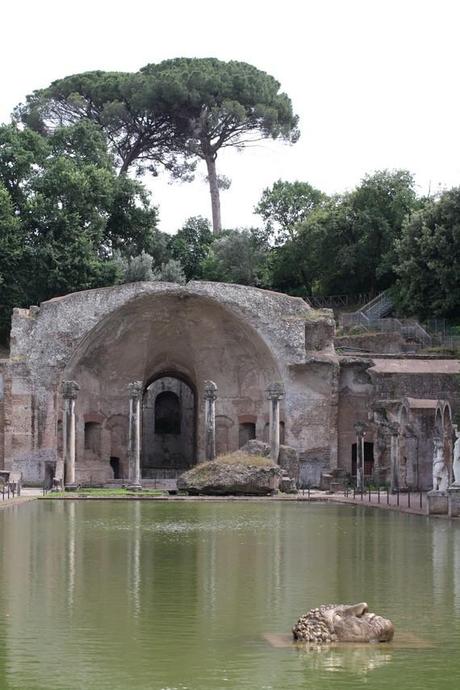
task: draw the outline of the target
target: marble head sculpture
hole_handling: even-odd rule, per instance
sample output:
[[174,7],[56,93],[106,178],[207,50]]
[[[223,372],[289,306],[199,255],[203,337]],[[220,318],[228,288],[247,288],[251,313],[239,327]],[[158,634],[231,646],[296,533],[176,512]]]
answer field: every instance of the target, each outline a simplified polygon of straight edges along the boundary
[[392,640],[394,633],[394,628],[391,621],[368,611],[368,603],[359,603],[354,605],[340,604],[325,604],[311,610],[299,618],[293,629],[294,640],[318,644],[325,644],[335,642],[365,643],[372,642],[388,642]]

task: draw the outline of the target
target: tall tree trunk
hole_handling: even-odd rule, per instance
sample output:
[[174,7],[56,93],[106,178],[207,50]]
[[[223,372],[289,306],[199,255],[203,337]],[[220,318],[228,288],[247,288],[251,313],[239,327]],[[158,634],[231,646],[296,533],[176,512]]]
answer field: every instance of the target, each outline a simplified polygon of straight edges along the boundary
[[207,155],[206,160],[212,207],[212,216],[213,234],[218,235],[222,230],[220,200],[220,195],[216,170],[215,158]]

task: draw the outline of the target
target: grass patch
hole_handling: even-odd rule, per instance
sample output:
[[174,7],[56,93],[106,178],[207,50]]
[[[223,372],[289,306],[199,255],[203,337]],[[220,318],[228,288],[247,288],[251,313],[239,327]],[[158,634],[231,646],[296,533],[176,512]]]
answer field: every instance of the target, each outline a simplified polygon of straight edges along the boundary
[[67,492],[51,492],[46,494],[46,498],[54,498],[58,499],[67,498],[77,498],[82,497],[95,498],[104,497],[102,498],[121,497],[144,497],[162,496],[167,495],[167,492],[157,489],[143,489],[139,491],[134,491],[122,488],[83,488],[75,491]]
[[265,456],[248,454],[241,451],[236,451],[236,452],[219,456],[216,458],[216,462],[225,464],[244,465],[254,467],[269,467],[275,465],[270,458]]
[[221,470],[219,466],[234,467],[243,467],[252,468],[256,467],[269,469],[278,466],[272,462],[270,458],[259,455],[254,455],[246,453],[242,451],[237,451],[232,453],[217,456],[216,460],[199,463],[189,470],[187,474],[201,480],[212,479],[220,474]]

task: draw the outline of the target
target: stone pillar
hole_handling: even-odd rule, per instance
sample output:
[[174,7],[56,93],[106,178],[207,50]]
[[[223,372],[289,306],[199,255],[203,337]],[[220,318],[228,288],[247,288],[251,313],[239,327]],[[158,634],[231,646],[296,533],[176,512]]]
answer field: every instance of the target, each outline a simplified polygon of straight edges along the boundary
[[390,479],[390,489],[393,493],[399,491],[399,433],[400,427],[398,423],[394,423],[389,426],[391,436],[390,457],[391,474]]
[[140,466],[141,444],[141,401],[143,386],[142,381],[135,381],[128,384],[129,398],[129,416],[128,439],[129,477],[131,484],[131,488],[141,488],[141,470]]
[[64,472],[64,482],[65,486],[71,486],[75,484],[75,469],[76,447],[75,405],[75,403],[80,386],[74,381],[62,381],[62,392],[64,404],[63,425],[63,450]]
[[364,490],[364,439],[367,427],[363,422],[358,421],[354,425],[354,429],[356,433],[356,478],[357,476],[356,485],[358,490]]
[[205,456],[207,461],[211,461],[215,459],[216,455],[216,431],[215,408],[215,404],[217,397],[217,385],[212,381],[205,381],[204,389],[205,409]]
[[274,382],[266,389],[267,397],[270,402],[269,419],[269,433],[270,455],[273,462],[277,464],[279,459],[280,439],[279,429],[280,423],[279,401],[284,397],[284,388],[282,383],[278,382]]

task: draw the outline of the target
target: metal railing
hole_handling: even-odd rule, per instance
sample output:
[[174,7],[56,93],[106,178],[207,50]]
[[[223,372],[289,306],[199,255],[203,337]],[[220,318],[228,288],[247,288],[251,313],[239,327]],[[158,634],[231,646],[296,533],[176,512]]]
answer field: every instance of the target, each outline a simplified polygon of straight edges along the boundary
[[310,296],[304,299],[314,308],[330,308],[351,307],[355,307],[367,304],[367,303],[374,298],[374,293],[370,292],[368,293],[363,293],[347,295]]
[[344,497],[376,505],[384,504],[393,507],[412,510],[424,511],[426,506],[426,491],[409,489],[403,491],[399,490],[393,490],[392,492],[388,486],[372,488],[371,486],[359,490],[355,487],[349,487],[344,490]]
[[20,483],[14,481],[12,482],[8,481],[6,482],[0,481],[0,492],[2,496],[2,500],[13,498],[21,496],[21,487]]
[[361,312],[356,312],[352,314],[343,314],[341,318],[341,326],[347,328],[358,326],[369,332],[393,332],[400,333],[406,341],[414,341],[419,343],[424,347],[429,347],[435,342],[433,338],[421,324],[415,321],[407,319],[399,319],[392,317],[382,318],[371,320]]
[[382,318],[392,311],[394,306],[393,301],[386,290],[378,295],[368,303],[362,307],[361,312],[371,321]]

